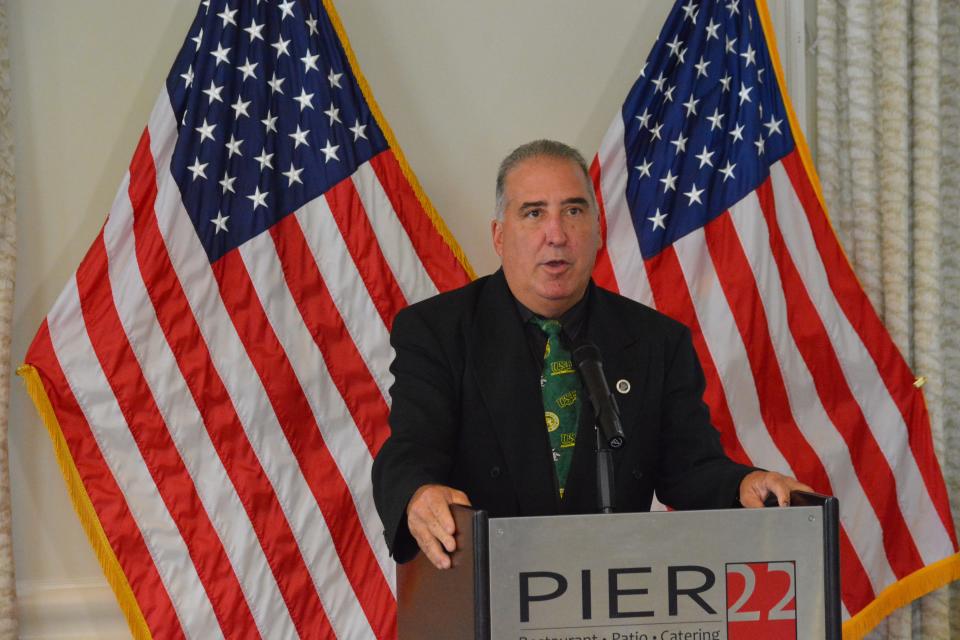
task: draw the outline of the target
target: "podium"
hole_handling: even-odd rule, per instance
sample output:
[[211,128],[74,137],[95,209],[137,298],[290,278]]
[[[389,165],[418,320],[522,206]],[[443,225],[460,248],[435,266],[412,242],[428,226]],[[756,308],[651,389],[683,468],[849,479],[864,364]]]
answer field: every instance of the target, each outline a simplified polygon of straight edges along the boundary
[[511,518],[488,518],[485,512],[455,507],[457,550],[447,571],[436,570],[422,554],[397,569],[399,640],[427,638],[521,640],[737,640],[763,638],[841,640],[838,544],[838,506],[835,498],[795,491],[789,508],[777,508]]

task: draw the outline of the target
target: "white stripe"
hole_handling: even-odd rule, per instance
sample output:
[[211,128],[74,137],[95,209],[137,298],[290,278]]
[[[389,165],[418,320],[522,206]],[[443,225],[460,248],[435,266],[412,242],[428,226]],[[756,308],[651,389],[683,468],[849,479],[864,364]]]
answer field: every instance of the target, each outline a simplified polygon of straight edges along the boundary
[[[371,487],[372,456],[330,374],[321,352],[303,319],[285,281],[276,248],[269,234],[263,234],[240,246],[240,252],[267,316],[288,357],[326,444],[351,493],[361,524],[383,572],[392,586],[395,564],[390,558],[382,533],[383,528],[373,502]],[[345,606],[341,603],[331,602],[331,606]]]
[[389,401],[389,391],[393,378],[388,369],[394,356],[389,341],[389,333],[371,299],[333,216],[326,198],[318,196],[295,213],[317,266],[348,331],[384,398]]
[[792,475],[792,470],[764,425],[755,379],[750,368],[746,348],[718,279],[716,271],[706,246],[704,231],[699,228],[672,244],[685,279],[697,318],[708,350],[716,368],[738,439],[751,461],[761,461],[765,468]]
[[814,303],[823,319],[843,372],[879,446],[893,471],[897,483],[896,492],[898,503],[925,564],[929,564],[954,553],[952,542],[937,513],[909,446],[908,431],[897,406],[887,391],[883,380],[862,341],[835,299],[802,206],[782,163],[771,165],[771,178],[777,206],[777,219],[789,252]]
[[82,410],[98,446],[129,507],[187,637],[194,638],[222,638],[222,633],[202,583],[178,529],[164,503],[142,457],[95,353],[83,323],[76,280],[72,277],[47,317],[52,345],[71,390]]
[[135,355],[164,421],[235,572],[261,635],[268,633],[283,637],[296,637],[296,631],[249,519],[204,425],[203,420],[158,322],[138,266],[135,251],[131,203],[128,197],[118,197],[104,228],[104,241],[108,257],[110,284],[119,316],[131,348]]
[[604,205],[607,226],[606,241],[607,249],[621,294],[652,307],[654,302],[631,214],[626,198],[626,187],[629,176],[623,144],[624,124],[619,111],[602,141],[598,155],[600,170],[600,188]]
[[352,178],[379,245],[407,302],[412,303],[437,294],[438,290],[421,262],[409,237],[392,206],[391,202],[370,163],[366,162],[358,167]]
[[[278,500],[293,531],[321,599],[333,589],[351,589],[321,511],[302,473],[279,424],[256,370],[251,363],[220,296],[218,287],[205,253],[182,205],[178,187],[168,172],[172,144],[154,149],[155,163],[159,172],[156,210],[159,226],[168,252],[215,365],[227,389],[245,431],[277,495]],[[175,124],[168,105],[158,105],[150,119],[151,140],[163,141],[168,139]],[[345,607],[340,610],[332,610],[323,605],[335,632],[352,627],[351,616],[366,620],[358,606]],[[371,629],[360,637],[374,637]]]
[[827,473],[834,492],[842,505],[841,520],[876,592],[895,581],[896,577],[888,562],[883,545],[883,530],[855,471],[847,444],[825,411],[811,374],[799,351],[787,317],[787,305],[781,280],[768,240],[769,232],[756,193],[752,192],[730,209],[731,218],[754,275],[767,319],[769,332],[787,391],[791,412],[800,431],[817,454]]

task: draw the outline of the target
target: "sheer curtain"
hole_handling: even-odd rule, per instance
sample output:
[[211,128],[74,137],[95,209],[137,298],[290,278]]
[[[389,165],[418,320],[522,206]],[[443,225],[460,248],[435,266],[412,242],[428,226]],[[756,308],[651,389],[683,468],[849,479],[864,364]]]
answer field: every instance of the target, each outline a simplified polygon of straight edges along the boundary
[[10,493],[8,468],[7,427],[10,381],[10,348],[16,254],[16,229],[14,163],[10,84],[10,65],[7,42],[7,0],[0,0],[0,362],[5,365],[0,367],[0,638],[15,638],[17,633],[11,523]]
[[[817,63],[817,163],[826,201],[837,232],[864,287],[917,376],[925,377],[924,392],[931,417],[934,443],[946,480],[956,523],[960,509],[960,382],[960,187],[960,4],[955,0],[819,0],[817,7],[816,59]],[[867,638],[960,638],[960,588],[954,584],[890,615]]]

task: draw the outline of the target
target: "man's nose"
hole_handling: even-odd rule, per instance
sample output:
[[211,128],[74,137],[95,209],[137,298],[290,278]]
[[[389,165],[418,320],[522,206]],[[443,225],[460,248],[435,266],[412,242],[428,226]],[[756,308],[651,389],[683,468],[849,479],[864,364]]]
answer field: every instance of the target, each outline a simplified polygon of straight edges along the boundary
[[545,232],[546,240],[550,245],[561,245],[566,244],[568,237],[568,233],[566,227],[566,220],[562,214],[556,214],[547,216]]

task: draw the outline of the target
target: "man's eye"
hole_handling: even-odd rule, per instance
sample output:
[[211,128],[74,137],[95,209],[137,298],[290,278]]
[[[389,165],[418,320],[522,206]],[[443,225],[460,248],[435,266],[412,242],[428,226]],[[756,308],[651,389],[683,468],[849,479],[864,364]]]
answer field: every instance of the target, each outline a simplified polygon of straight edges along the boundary
[[583,209],[579,207],[572,207],[567,210],[569,215],[575,215],[573,216],[579,215],[583,213]]
[[541,213],[542,213],[540,209],[532,209],[525,211],[524,216],[528,218],[536,218],[540,217]]

